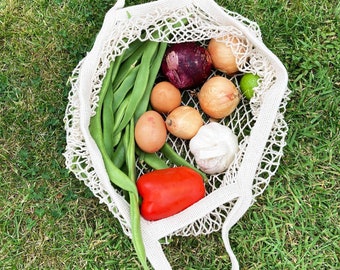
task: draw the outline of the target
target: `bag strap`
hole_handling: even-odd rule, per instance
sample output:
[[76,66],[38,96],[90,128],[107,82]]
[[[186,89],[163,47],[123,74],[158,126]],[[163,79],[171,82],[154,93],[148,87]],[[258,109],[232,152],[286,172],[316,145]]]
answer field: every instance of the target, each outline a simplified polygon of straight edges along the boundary
[[173,216],[153,222],[149,222],[143,219],[141,221],[141,225],[143,236],[143,241],[148,259],[152,266],[157,270],[165,270],[172,269],[165,255],[159,240],[186,226],[207,215],[215,209],[226,203],[239,198],[237,202],[242,201],[238,196],[243,196],[238,184],[232,184],[230,185],[221,187],[209,194],[203,199],[199,201],[191,207],[188,208]]
[[114,11],[115,10],[123,8],[125,5],[125,0],[117,0],[116,4],[113,6]]

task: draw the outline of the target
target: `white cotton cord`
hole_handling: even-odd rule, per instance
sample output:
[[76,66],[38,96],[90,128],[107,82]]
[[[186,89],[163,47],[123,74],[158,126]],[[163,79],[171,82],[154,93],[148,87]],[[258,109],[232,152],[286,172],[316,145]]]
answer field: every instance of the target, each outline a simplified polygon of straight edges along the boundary
[[125,5],[125,0],[118,0],[114,6],[113,8],[117,10],[118,9],[120,9],[124,7]]
[[231,270],[239,270],[239,263],[231,247],[229,239],[229,232],[230,228],[225,228],[223,225],[222,232],[222,237],[225,247],[226,250],[229,256],[232,266]]
[[244,214],[247,211],[251,204],[252,199],[251,192],[245,192],[238,200],[231,211],[230,212],[225,221],[222,227],[222,237],[225,247],[226,250],[229,256],[232,266],[232,270],[238,270],[239,268],[239,264],[237,258],[234,253],[231,247],[229,237],[229,232],[230,230],[238,221]]
[[145,248],[147,258],[150,263],[155,270],[171,270],[172,268],[167,258],[166,257],[161,245],[159,241],[152,235],[147,232],[143,231],[143,240]]

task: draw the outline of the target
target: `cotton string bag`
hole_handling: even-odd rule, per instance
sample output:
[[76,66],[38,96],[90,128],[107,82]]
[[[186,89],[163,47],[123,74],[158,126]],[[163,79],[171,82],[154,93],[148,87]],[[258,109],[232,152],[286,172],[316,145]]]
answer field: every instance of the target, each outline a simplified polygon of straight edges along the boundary
[[[124,8],[125,0],[118,0],[105,16],[102,27],[97,36],[93,47],[74,69],[70,79],[71,87],[64,119],[65,123],[67,145],[65,151],[66,167],[93,192],[100,202],[106,204],[113,216],[118,219],[125,234],[131,238],[129,205],[121,192],[112,186],[105,168],[101,154],[89,131],[90,118],[94,115],[103,79],[111,62],[136,39],[140,38],[141,31],[145,31],[145,40],[163,41],[170,44],[191,41],[199,42],[204,46],[212,38],[218,38],[231,34],[240,41],[232,46],[235,53],[241,45],[243,53],[236,58],[240,72],[258,74],[261,79],[250,102],[243,97],[235,112],[219,122],[232,129],[239,139],[239,151],[229,169],[221,174],[210,175],[206,185],[207,194],[203,199],[176,215],[156,221],[151,222],[141,218],[141,229],[147,258],[154,269],[164,270],[172,268],[162,250],[173,236],[194,236],[210,234],[214,232],[221,231],[223,241],[232,265],[232,269],[239,269],[239,264],[229,242],[229,231],[255,201],[256,197],[263,193],[280,164],[288,128],[284,119],[284,115],[289,93],[287,86],[288,76],[285,68],[280,61],[263,43],[260,30],[257,24],[238,14],[221,7],[212,0],[183,0],[179,1],[161,0]],[[196,164],[189,151],[188,142],[168,135],[167,142],[189,162]],[[188,94],[182,105],[190,105],[200,110],[195,98]],[[146,165],[136,161],[137,176],[147,171]],[[237,74],[231,80],[239,87]],[[160,26],[166,26],[168,32],[162,33]],[[160,33],[158,38],[152,37],[154,32]],[[180,23],[172,29],[174,22]],[[212,75],[218,74],[216,70]]]

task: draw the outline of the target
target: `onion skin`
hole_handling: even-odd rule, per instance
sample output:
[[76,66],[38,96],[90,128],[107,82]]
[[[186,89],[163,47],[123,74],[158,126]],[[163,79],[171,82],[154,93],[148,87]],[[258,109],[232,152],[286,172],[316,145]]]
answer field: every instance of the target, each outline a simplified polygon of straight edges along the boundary
[[171,83],[180,89],[186,89],[196,87],[200,85],[208,78],[211,73],[212,65],[212,61],[209,52],[203,47],[193,42],[186,42],[184,43],[174,44],[169,47],[166,52],[163,59],[161,68],[163,73]]
[[201,108],[205,113],[211,117],[216,119],[220,119],[225,117],[231,114],[236,108],[240,101],[240,94],[237,89],[233,82],[226,78],[221,76],[214,76],[205,82],[198,94],[199,103]]
[[199,129],[203,124],[203,120],[199,112],[195,108],[188,106],[181,106],[174,109],[167,117],[165,122],[167,130],[173,135],[179,138],[184,139],[190,139],[195,136]]
[[[235,55],[244,53],[244,47],[236,47],[237,43],[241,43],[237,37],[227,36],[222,38],[222,40],[211,39],[208,45],[207,49],[211,57],[214,68],[215,68],[229,75],[233,75],[239,71],[237,64],[237,60]],[[232,45],[227,45],[224,41],[229,41]],[[233,54],[232,46],[235,46],[234,51],[235,51]]]

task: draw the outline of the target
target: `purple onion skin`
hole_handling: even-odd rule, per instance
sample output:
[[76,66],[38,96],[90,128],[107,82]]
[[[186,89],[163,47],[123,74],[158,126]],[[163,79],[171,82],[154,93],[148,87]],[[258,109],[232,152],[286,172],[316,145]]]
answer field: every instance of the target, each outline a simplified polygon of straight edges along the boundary
[[197,87],[201,84],[208,78],[211,73],[212,67],[212,63],[210,55],[206,49],[196,43],[192,42],[185,42],[187,43],[172,44],[167,50],[165,54],[163,59],[161,68],[163,73],[171,83],[180,89],[185,89]]

